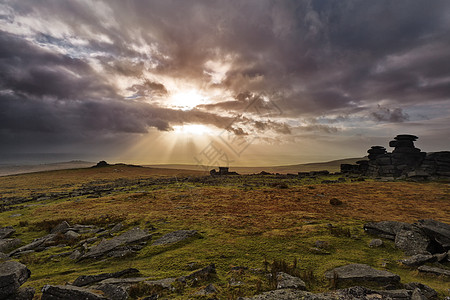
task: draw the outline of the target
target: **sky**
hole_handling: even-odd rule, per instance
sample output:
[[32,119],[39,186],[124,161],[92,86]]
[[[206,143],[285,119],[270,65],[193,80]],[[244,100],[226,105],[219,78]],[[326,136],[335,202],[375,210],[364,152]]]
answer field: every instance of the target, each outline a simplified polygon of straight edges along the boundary
[[15,163],[29,159],[38,162],[78,159],[147,164],[180,164],[255,166],[284,165],[364,156],[372,144],[388,147],[388,142],[398,134],[410,133],[419,136],[416,146],[427,152],[450,150],[450,1],[444,0],[324,0],[272,1],[264,0],[218,1],[166,0],[162,1],[116,0],[1,0],[0,5],[0,163]]

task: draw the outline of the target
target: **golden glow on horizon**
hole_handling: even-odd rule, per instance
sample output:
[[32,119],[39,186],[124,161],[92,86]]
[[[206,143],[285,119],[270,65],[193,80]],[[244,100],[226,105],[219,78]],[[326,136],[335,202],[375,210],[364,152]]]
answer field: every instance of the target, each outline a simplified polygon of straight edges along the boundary
[[174,108],[184,110],[189,110],[194,108],[198,105],[207,103],[207,97],[201,94],[199,91],[192,89],[193,90],[181,91],[180,91],[172,95],[168,100],[168,104]]
[[173,126],[174,130],[174,132],[178,134],[197,135],[209,135],[213,133],[213,130],[209,127],[205,125],[199,124],[189,124],[187,125]]

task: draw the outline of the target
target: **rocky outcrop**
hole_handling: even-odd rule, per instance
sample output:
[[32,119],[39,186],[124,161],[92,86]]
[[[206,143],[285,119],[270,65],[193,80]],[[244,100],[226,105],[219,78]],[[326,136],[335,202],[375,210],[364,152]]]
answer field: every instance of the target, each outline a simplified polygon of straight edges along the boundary
[[159,245],[163,245],[177,243],[195,236],[199,235],[197,231],[195,230],[179,230],[164,235],[152,243],[153,246]]
[[12,238],[14,239],[0,239],[0,252],[7,253],[22,244],[22,242],[21,240],[17,238]]
[[366,223],[363,228],[364,228],[365,232],[371,234],[376,235],[380,237],[392,240],[395,240],[397,233],[404,229],[411,229],[412,227],[410,224],[402,222],[392,221],[383,221],[379,222],[374,222]]
[[10,236],[15,233],[15,229],[13,227],[9,226],[5,227],[0,228],[0,239],[4,239],[9,237]]
[[395,243],[396,247],[404,251],[405,255],[427,254],[430,247],[430,240],[427,235],[423,233],[419,228],[413,227],[411,230],[403,229],[398,232],[395,238]]
[[439,222],[435,220],[429,219],[424,220],[419,220],[418,226],[431,240],[436,242],[439,246],[443,248],[443,250],[450,250],[450,225],[445,223]]
[[[138,228],[134,228],[124,233],[109,240],[103,240],[97,245],[90,248],[87,253],[83,255],[80,259],[85,259],[96,258],[101,257],[110,253],[120,247],[147,241],[152,238],[152,234],[149,234],[145,231]],[[121,249],[122,251],[125,249]]]
[[109,300],[101,294],[89,289],[67,285],[45,285],[42,289],[42,296],[41,300],[63,300],[67,299],[74,300]]
[[139,273],[139,270],[138,270],[134,268],[129,268],[127,269],[113,273],[105,273],[94,275],[83,275],[78,277],[72,284],[72,285],[80,287],[86,286],[95,283],[102,281],[109,278],[118,278],[127,275]]
[[288,288],[295,289],[306,290],[306,286],[305,282],[301,279],[283,272],[278,272],[276,277],[277,281],[277,289],[283,289]]
[[421,266],[417,269],[421,272],[425,273],[429,273],[434,274],[440,276],[445,276],[450,277],[450,270],[441,268],[426,266]]
[[330,280],[334,280],[338,282],[364,282],[389,283],[395,284],[400,281],[400,277],[397,275],[387,271],[375,269],[367,265],[363,264],[350,264],[343,266],[339,267],[325,273],[325,277]]
[[21,285],[27,281],[31,274],[30,270],[24,265],[18,262],[14,261],[8,261],[0,264],[0,299],[7,299],[13,295],[17,293]]
[[430,254],[417,254],[407,258],[400,261],[401,263],[407,266],[414,267],[420,266],[428,262],[431,262],[436,260],[436,257]]

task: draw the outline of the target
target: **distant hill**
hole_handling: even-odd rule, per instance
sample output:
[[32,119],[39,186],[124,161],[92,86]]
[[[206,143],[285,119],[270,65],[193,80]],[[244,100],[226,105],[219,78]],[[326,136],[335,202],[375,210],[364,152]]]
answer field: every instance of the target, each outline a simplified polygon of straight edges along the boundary
[[[349,158],[324,162],[280,166],[256,167],[236,167],[230,166],[230,171],[235,171],[241,174],[247,174],[258,173],[264,171],[274,173],[282,173],[284,174],[289,173],[306,172],[310,171],[327,170],[331,172],[336,172],[340,171],[340,164],[354,164],[360,160],[367,159],[367,157],[361,157],[359,158]],[[156,168],[175,169],[198,170],[202,170],[203,167],[197,165],[179,164],[161,164],[157,165],[145,165],[148,167]],[[218,169],[218,165],[214,167],[205,167],[205,169],[209,170],[214,168]]]
[[93,166],[96,163],[84,161],[70,161],[68,162],[54,163],[34,165],[16,165],[0,164],[0,176],[13,175],[18,174],[38,172],[45,171],[60,170],[67,169],[84,168]]

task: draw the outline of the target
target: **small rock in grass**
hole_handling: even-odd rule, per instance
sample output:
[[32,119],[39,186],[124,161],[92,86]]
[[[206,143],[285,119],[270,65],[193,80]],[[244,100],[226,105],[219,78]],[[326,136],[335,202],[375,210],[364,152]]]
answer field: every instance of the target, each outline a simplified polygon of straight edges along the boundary
[[369,244],[369,247],[374,248],[379,247],[383,245],[383,241],[380,239],[372,239]]
[[343,204],[344,203],[340,200],[336,198],[331,198],[330,200],[330,204],[334,206],[339,206]]

